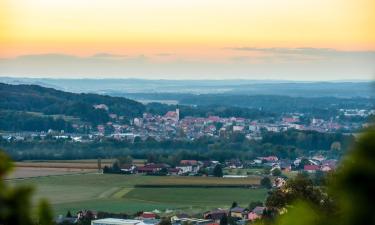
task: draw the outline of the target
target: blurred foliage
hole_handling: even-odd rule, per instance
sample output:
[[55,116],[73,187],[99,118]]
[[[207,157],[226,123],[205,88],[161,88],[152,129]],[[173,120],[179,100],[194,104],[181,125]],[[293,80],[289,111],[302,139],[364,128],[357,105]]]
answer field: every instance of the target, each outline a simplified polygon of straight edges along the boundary
[[11,172],[12,168],[12,164],[10,159],[4,152],[0,150],[0,225],[50,225],[54,224],[53,220],[53,216],[49,204],[45,201],[40,201],[38,209],[38,218],[33,217],[31,199],[33,188],[26,186],[18,186],[14,187],[9,185],[5,182],[5,177]]

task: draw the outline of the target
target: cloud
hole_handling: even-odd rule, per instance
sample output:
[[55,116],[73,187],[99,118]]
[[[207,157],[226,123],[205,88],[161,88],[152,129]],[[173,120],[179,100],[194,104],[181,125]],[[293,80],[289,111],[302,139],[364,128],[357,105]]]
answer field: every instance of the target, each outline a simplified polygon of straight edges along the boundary
[[155,56],[166,57],[173,56],[176,54],[170,53],[158,53],[154,55],[157,55]]
[[329,48],[314,48],[310,47],[290,48],[267,48],[247,47],[234,47],[230,48],[225,48],[227,49],[239,51],[259,52],[268,53],[282,54],[301,55],[309,55],[330,56],[370,56],[375,57],[375,51],[345,51]]
[[104,53],[98,53],[91,56],[94,58],[121,58],[119,59],[127,57],[127,55],[119,54],[114,54],[108,53],[102,52]]

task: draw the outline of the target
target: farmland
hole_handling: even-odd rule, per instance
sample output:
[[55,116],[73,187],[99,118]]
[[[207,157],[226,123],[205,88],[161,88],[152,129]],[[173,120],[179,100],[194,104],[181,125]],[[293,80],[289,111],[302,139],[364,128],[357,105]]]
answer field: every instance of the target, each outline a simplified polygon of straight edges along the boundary
[[[86,159],[84,160],[44,160],[32,161],[34,160],[19,162],[15,162],[15,171],[6,178],[11,179],[17,178],[17,179],[33,177],[49,176],[62,175],[67,175],[83,173],[93,173],[98,171],[98,159]],[[101,159],[101,167],[107,166],[111,166],[115,159]],[[134,164],[139,165],[143,165],[144,160],[140,159],[134,160]]]
[[[110,174],[88,173],[84,174],[83,173],[60,176],[50,176],[29,178],[20,180],[10,180],[9,182],[15,185],[32,185],[35,189],[34,202],[38,199],[43,198],[47,198],[53,206],[56,215],[61,214],[65,214],[67,210],[77,211],[83,209],[101,210],[111,212],[122,212],[133,213],[137,211],[159,209],[157,210],[173,209],[191,212],[195,210],[209,209],[217,207],[228,207],[234,200],[245,206],[252,201],[260,200],[264,200],[267,191],[263,189],[252,189],[240,187],[235,188],[225,187],[220,187],[220,185],[255,185],[259,184],[259,177],[253,177],[240,179],[203,177],[151,176],[133,175],[120,175]],[[150,188],[146,186],[158,185],[162,187]],[[181,187],[169,187],[172,185],[179,186]],[[187,187],[192,184],[195,187]]]

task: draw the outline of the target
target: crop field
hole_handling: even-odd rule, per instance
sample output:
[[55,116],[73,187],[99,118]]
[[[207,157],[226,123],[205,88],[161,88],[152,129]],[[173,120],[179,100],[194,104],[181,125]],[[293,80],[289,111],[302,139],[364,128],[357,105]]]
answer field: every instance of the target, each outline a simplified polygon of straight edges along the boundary
[[[81,173],[92,173],[98,171],[98,159],[86,159],[84,160],[46,160],[30,161],[16,162],[14,172],[8,176],[7,179],[19,179],[33,177],[64,175],[74,174]],[[107,166],[111,166],[116,159],[101,159],[101,167]],[[136,159],[132,161],[136,165],[143,165],[145,160],[141,159]]]
[[253,168],[239,169],[240,168],[233,169],[227,169],[227,168],[223,170],[223,171],[225,175],[260,175],[264,174],[264,169],[260,168]]
[[[75,212],[82,209],[100,210],[111,212],[120,212],[133,213],[138,211],[158,209],[162,211],[168,209],[190,212],[197,210],[206,210],[218,207],[229,207],[233,201],[237,201],[240,205],[247,206],[251,201],[264,200],[267,192],[265,189],[254,189],[239,187],[234,188],[226,187],[216,187],[219,185],[237,184],[238,185],[254,185],[259,184],[259,177],[244,178],[240,179],[228,178],[198,177],[151,176],[135,175],[122,175],[108,174],[89,173],[85,174],[75,174],[60,176],[52,176],[28,178],[20,180],[13,180],[7,181],[14,185],[30,185],[34,187],[34,202],[42,198],[48,199],[52,205],[56,215],[64,214],[69,210]],[[150,188],[146,185],[160,185],[165,184],[165,187]],[[180,187],[170,187],[170,185],[180,185]],[[194,187],[186,187],[190,185],[194,185]],[[201,183],[202,187],[198,187]]]
[[67,175],[83,173],[90,173],[97,172],[97,169],[73,168],[53,168],[33,167],[28,167],[24,166],[22,167],[16,167],[12,173],[8,176],[7,175],[7,179],[22,179],[34,177],[54,176],[61,175]]
[[[17,162],[16,161],[15,166],[20,167],[31,167],[52,168],[68,168],[89,169],[97,169],[98,167],[98,160],[96,159],[86,159],[84,160],[47,160],[29,161]],[[101,159],[101,165],[102,167],[107,166],[111,166],[115,161],[115,159]],[[146,160],[140,159],[134,159],[132,164],[139,165],[143,165],[145,161]]]

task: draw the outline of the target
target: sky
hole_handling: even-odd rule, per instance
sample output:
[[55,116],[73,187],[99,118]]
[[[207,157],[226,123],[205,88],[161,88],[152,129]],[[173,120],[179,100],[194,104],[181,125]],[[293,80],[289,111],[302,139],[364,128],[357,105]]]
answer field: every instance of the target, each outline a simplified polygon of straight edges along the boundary
[[373,79],[375,75],[375,4],[375,0],[202,0],[29,0],[0,0],[0,76],[21,77],[88,78],[127,78],[164,79],[267,79],[310,80]]

